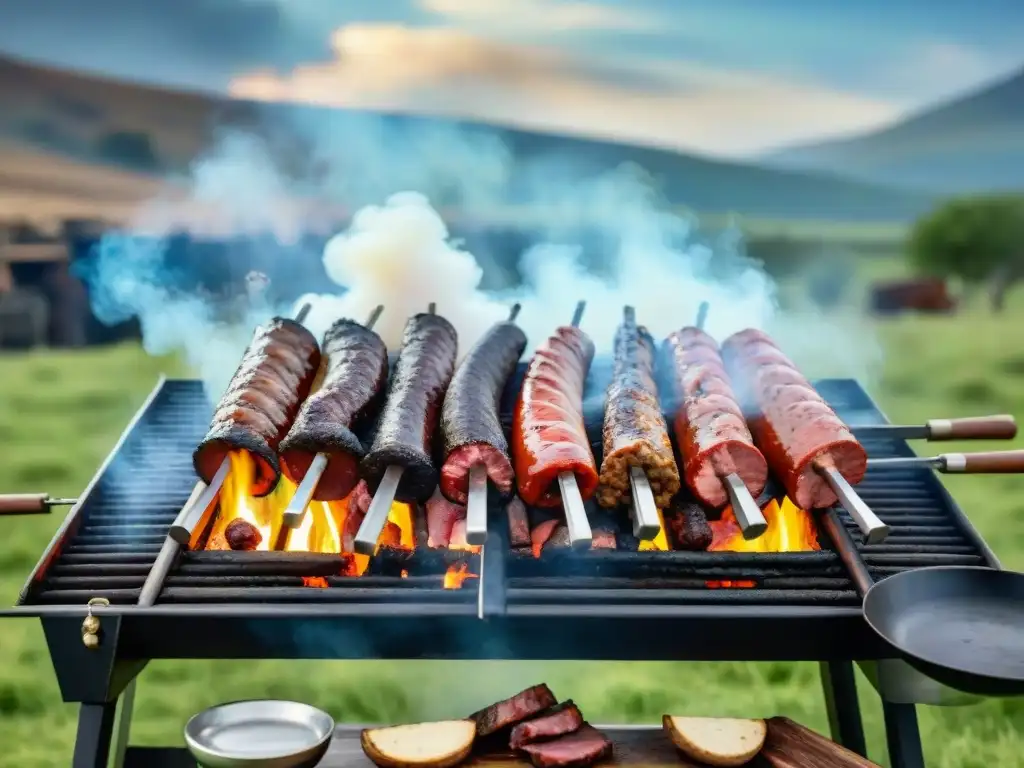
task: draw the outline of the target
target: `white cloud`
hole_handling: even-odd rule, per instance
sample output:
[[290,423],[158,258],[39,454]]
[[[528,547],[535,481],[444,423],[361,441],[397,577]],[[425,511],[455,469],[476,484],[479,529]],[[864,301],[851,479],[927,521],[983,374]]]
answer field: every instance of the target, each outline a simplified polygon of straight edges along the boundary
[[717,70],[674,61],[657,67],[611,66],[604,62],[598,70],[585,61],[549,48],[497,43],[453,28],[411,28],[399,25],[365,24],[344,26],[333,34],[334,61],[303,65],[284,75],[265,70],[240,77],[230,84],[233,96],[261,100],[298,102],[477,119],[528,128],[572,133],[733,156],[751,154],[782,144],[875,127],[896,117],[899,105],[835,91],[821,86],[789,81],[752,73]]
[[478,29],[483,27],[511,34],[520,31],[554,32],[576,30],[649,30],[658,28],[659,20],[652,14],[636,7],[635,1],[629,10],[611,7],[597,2],[586,2],[579,0],[419,0],[419,7],[454,23]]
[[984,50],[954,41],[935,39],[920,42],[908,47],[905,52],[894,60],[886,61],[885,67],[871,74],[870,90],[906,100],[917,106],[960,95],[1020,66],[1020,55],[1016,52],[1011,55],[999,50]]

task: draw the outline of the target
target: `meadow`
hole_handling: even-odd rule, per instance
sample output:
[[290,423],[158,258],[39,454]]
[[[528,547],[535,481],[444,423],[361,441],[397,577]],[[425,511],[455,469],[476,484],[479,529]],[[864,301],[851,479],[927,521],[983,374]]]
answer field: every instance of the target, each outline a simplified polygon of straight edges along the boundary
[[[182,725],[190,715],[211,704],[248,697],[291,697],[321,706],[342,722],[385,722],[459,716],[535,681],[547,681],[560,697],[573,697],[594,722],[655,723],[664,712],[740,716],[786,715],[823,732],[828,732],[816,664],[773,663],[661,664],[362,662],[162,662],[153,663],[142,673],[133,725],[133,743],[180,744]],[[104,349],[0,355],[0,489],[6,492],[46,491],[54,495],[75,495],[82,489],[160,373],[184,374],[175,359],[150,359],[135,345]],[[995,317],[979,306],[950,317],[909,317],[883,321],[863,321],[863,333],[878,333],[885,351],[885,367],[869,389],[893,420],[916,423],[930,417],[1010,412],[1024,421],[1024,297],[1017,297],[1005,314]],[[0,766],[39,768],[68,764],[74,739],[77,708],[62,703],[37,621],[7,620],[0,624]],[[969,708],[918,708],[927,761],[932,768],[1024,767],[1024,701],[992,700]],[[1024,569],[1024,477],[952,478],[946,484],[1008,568]],[[57,514],[0,520],[0,601],[10,605],[59,522]],[[861,678],[861,696],[872,759],[887,765],[880,707],[872,688]]]

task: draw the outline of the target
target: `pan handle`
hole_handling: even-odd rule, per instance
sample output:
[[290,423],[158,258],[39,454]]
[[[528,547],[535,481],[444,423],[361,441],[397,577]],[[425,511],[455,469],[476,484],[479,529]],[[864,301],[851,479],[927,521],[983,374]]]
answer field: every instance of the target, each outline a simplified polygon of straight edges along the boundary
[[829,508],[820,517],[821,525],[835,546],[835,550],[850,576],[859,595],[864,598],[874,584],[873,579],[850,534],[839,518],[835,508]]

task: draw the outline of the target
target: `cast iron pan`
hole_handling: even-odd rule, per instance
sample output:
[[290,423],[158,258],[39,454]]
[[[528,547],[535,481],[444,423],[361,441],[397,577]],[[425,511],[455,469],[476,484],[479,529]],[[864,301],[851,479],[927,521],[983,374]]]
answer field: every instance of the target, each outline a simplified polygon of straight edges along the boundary
[[1024,694],[1024,574],[982,567],[930,567],[903,572],[874,583],[849,533],[834,510],[829,510],[821,520],[863,600],[864,617],[871,628],[909,664],[927,676],[954,689],[982,696],[1015,696]]

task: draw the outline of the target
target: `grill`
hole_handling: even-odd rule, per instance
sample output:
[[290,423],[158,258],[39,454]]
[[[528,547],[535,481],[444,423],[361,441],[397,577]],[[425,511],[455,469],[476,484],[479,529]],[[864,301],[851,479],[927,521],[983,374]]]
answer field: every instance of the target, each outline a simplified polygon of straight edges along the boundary
[[[380,551],[362,577],[343,576],[338,555],[203,551],[175,553],[165,535],[195,486],[190,454],[207,427],[210,411],[199,381],[162,379],[58,531],[8,615],[41,617],[64,700],[82,703],[75,766],[106,764],[118,697],[125,693],[124,713],[130,714],[134,676],[153,658],[359,658],[705,660],[819,660],[834,740],[865,754],[852,662],[859,661],[882,696],[893,766],[923,765],[914,704],[939,702],[950,694],[895,660],[862,619],[859,600],[846,569],[821,532],[822,551],[797,553],[639,552],[627,524],[594,507],[589,510],[594,527],[616,529],[616,549],[579,552],[546,548],[539,558],[510,551],[503,508],[491,506],[488,543],[480,554],[444,550]],[[857,491],[892,530],[884,544],[865,545],[853,520],[840,508],[839,514],[875,579],[927,565],[999,566],[997,560],[929,469],[871,471]],[[836,379],[817,382],[819,391],[849,424],[884,423],[884,417],[857,381]],[[129,765],[176,765],[181,753],[125,748],[121,738],[116,754]],[[872,458],[914,455],[903,440],[869,439],[864,444]],[[461,561],[476,575],[460,589],[442,588],[444,570]],[[83,620],[89,611],[98,619],[97,648],[83,645]],[[749,581],[755,588],[709,588],[708,581]],[[329,589],[305,587],[303,577],[324,577]],[[595,440],[600,437],[600,408],[588,418]],[[89,609],[86,604],[99,598],[110,606]]]

